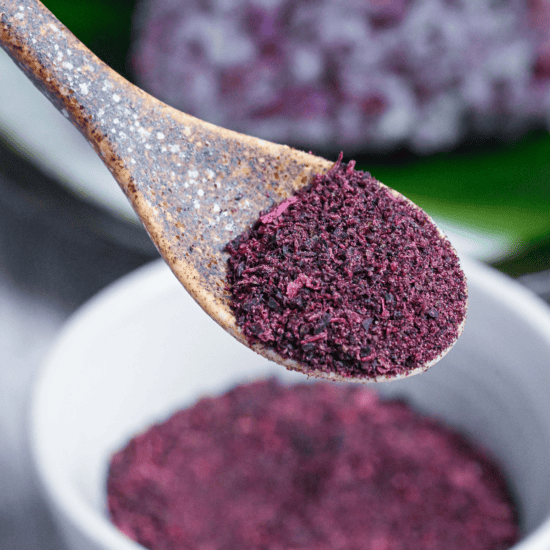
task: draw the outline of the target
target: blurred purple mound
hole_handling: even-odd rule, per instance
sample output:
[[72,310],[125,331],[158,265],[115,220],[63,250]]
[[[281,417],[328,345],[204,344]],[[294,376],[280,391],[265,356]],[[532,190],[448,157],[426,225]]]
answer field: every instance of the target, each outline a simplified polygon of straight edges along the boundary
[[301,147],[325,150],[345,149],[348,153],[391,150],[404,145],[421,154],[450,148],[470,136],[513,136],[533,127],[550,127],[550,9],[548,0],[142,0],[136,18],[132,64],[137,83],[155,96],[185,112],[221,126],[274,141]]

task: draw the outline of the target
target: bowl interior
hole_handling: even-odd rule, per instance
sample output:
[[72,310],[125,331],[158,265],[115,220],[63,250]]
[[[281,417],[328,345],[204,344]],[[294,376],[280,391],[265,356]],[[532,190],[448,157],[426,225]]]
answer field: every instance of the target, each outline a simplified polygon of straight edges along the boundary
[[[57,518],[71,548],[88,549],[130,549],[139,547],[119,533],[107,520],[105,482],[109,457],[136,433],[194,401],[201,395],[219,393],[236,384],[272,374],[289,381],[305,381],[305,377],[269,363],[231,338],[198,307],[163,264],[157,262],[129,276],[90,302],[70,321],[44,367],[36,389],[32,415],[32,444],[38,471]],[[376,387],[384,396],[405,398],[421,411],[434,416],[459,429],[487,449],[503,467],[519,507],[523,538],[519,546],[534,549],[540,540],[550,548],[550,470],[550,407],[546,393],[550,385],[550,315],[537,301],[517,285],[492,270],[475,263],[463,263],[469,280],[470,306],[466,328],[455,348],[436,366],[420,376]]]

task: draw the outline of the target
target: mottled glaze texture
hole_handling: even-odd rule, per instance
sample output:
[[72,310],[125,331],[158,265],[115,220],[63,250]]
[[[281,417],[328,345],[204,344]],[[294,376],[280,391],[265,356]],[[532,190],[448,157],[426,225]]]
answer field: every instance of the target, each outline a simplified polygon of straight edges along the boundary
[[107,485],[108,505],[112,520],[123,533],[151,550],[506,550],[518,539],[518,528],[513,505],[498,467],[481,451],[452,430],[431,419],[419,415],[402,403],[380,401],[375,394],[356,386],[321,383],[285,387],[272,380],[238,387],[220,397],[206,398],[137,436],[112,457]]
[[355,171],[353,162],[343,166],[341,157],[328,173],[316,176],[308,186],[261,216],[251,229],[227,245],[230,253],[228,279],[232,293],[232,305],[238,323],[250,342],[260,342],[314,370],[331,372],[342,378],[367,378],[403,376],[431,362],[455,342],[466,315],[467,290],[465,278],[455,251],[426,214],[402,197],[396,196],[367,173]]

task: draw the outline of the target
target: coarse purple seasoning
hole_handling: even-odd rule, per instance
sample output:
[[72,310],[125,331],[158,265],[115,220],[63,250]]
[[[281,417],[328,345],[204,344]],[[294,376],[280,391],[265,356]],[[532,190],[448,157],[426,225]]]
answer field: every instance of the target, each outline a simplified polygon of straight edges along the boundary
[[127,536],[152,550],[505,550],[514,544],[518,537],[517,519],[502,476],[493,462],[461,436],[437,422],[416,413],[403,403],[379,400],[375,394],[360,387],[320,383],[285,386],[271,379],[237,387],[220,397],[205,398],[131,440],[127,446],[113,456],[108,477],[108,505],[112,520]]
[[259,218],[252,228],[229,244],[228,280],[232,296],[232,306],[237,322],[250,344],[259,342],[285,357],[298,361],[305,372],[319,371],[345,378],[373,378],[408,374],[435,359],[455,341],[466,315],[467,301],[467,285],[455,251],[426,214],[406,200],[395,196],[367,173],[353,170],[355,163],[341,164],[342,155],[325,175],[317,175],[309,185]]

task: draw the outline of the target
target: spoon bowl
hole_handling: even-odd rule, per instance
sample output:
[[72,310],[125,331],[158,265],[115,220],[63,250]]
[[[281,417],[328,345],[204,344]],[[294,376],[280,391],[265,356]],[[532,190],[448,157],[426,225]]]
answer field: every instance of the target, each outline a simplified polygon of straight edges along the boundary
[[[310,181],[315,174],[327,172],[334,163],[311,154],[221,128],[176,110],[149,95],[120,76],[92,53],[37,0],[2,0],[0,7],[0,44],[33,82],[82,133],[104,162],[127,197],[162,256],[176,277],[207,314],[240,341],[271,360],[312,376],[340,379],[339,375],[308,369],[264,346],[247,342],[232,313],[226,279],[227,243],[250,227],[262,211],[287,198]],[[434,360],[419,368],[409,371],[407,375],[423,372],[447,353],[452,344]],[[395,376],[381,375],[372,379],[359,378],[362,382],[392,380]]]

